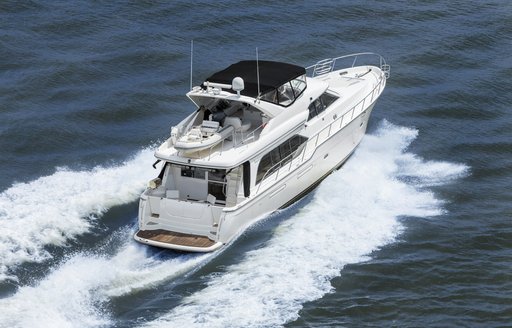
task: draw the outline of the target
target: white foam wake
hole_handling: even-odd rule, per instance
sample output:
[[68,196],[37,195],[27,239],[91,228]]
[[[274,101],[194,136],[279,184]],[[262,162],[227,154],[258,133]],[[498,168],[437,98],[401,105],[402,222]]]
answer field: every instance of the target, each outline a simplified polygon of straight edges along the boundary
[[43,249],[47,245],[63,245],[69,240],[80,234],[89,231],[94,220],[112,206],[127,203],[136,200],[146,183],[155,173],[149,166],[152,161],[152,150],[144,149],[132,158],[119,166],[111,167],[97,167],[88,171],[74,171],[64,168],[60,168],[52,175],[40,178],[32,182],[15,184],[0,194],[0,222],[2,229],[0,236],[0,280],[8,278],[8,269],[27,261],[38,262],[49,258],[50,254]]
[[443,183],[466,174],[468,168],[464,165],[426,161],[405,151],[418,134],[416,130],[400,127],[384,122],[375,134],[366,136],[354,155],[342,169],[326,179],[315,192],[313,200],[292,217],[277,227],[271,240],[262,248],[249,252],[242,261],[227,268],[225,273],[211,277],[207,287],[186,298],[183,303],[155,321],[147,323],[147,327],[276,327],[297,318],[303,303],[318,299],[333,289],[329,280],[338,275],[345,264],[367,260],[371,252],[393,241],[403,228],[398,219],[402,216],[424,217],[438,215],[443,212],[442,203],[424,186]]
[[125,240],[119,251],[112,257],[90,254],[78,254],[71,257],[58,267],[35,286],[22,286],[14,296],[0,300],[0,309],[1,327],[88,327],[109,326],[113,325],[110,314],[104,310],[104,305],[110,298],[126,295],[142,289],[147,289],[187,272],[200,265],[216,254],[212,253],[183,255],[169,260],[164,260],[148,255],[148,247],[136,243],[131,237],[133,233],[129,228],[119,232],[119,240]]

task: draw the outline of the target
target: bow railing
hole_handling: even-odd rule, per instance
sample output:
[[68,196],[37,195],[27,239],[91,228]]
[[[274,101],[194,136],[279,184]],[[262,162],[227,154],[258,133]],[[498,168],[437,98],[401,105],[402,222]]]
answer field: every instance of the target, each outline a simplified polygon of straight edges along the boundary
[[[350,123],[357,117],[363,113],[378,97],[385,86],[387,77],[384,72],[379,78],[379,83],[362,99],[342,115],[333,117],[335,118],[331,123],[309,138],[304,147],[280,161],[267,170],[261,179],[256,190],[256,194],[258,194],[263,184],[267,185],[270,181],[272,186],[278,178],[291,172],[293,168],[299,166],[312,157],[318,147]],[[267,179],[271,177],[273,179]]]
[[[386,78],[389,78],[390,74],[390,65],[386,63],[385,59],[380,55],[375,53],[369,52],[363,52],[361,53],[357,53],[341,56],[334,58],[329,58],[318,61],[316,64],[306,67],[306,71],[309,72],[309,77],[314,77],[324,75],[336,70],[336,65],[342,61],[348,59],[352,59],[352,63],[350,67],[354,67],[360,60],[360,58],[365,58],[372,57],[377,59],[379,67],[383,72]],[[349,66],[344,65],[345,68]]]

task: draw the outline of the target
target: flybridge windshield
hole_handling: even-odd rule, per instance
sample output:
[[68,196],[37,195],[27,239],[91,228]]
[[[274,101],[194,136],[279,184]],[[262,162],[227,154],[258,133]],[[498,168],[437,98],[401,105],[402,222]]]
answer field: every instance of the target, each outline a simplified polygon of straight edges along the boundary
[[286,107],[292,104],[303,92],[306,88],[306,75],[302,75],[290,81],[285,83],[277,88],[270,91],[262,95],[260,99],[266,101],[281,105]]
[[[234,77],[241,77],[244,81],[244,88],[241,92],[241,95],[247,96],[255,98],[262,95],[276,93],[278,89],[285,90],[291,82],[297,80],[292,86],[302,91],[306,86],[305,77],[306,71],[304,67],[286,63],[270,61],[260,61],[248,60],[246,61],[241,61],[230,66],[225,69],[215,73],[206,79],[205,82],[216,83],[231,85]],[[273,101],[270,94],[267,100],[278,104],[283,105],[287,103],[285,99]],[[226,89],[225,91],[236,93],[234,90]],[[294,94],[295,99],[299,94]]]

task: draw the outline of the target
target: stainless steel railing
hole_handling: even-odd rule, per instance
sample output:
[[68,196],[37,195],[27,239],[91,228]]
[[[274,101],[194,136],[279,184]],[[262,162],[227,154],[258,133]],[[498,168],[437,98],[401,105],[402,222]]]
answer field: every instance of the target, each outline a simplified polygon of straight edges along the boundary
[[[275,173],[276,174],[273,181],[277,181],[278,177],[283,174],[286,174],[292,171],[292,165],[294,162],[299,165],[310,159],[313,155],[318,147],[351,122],[365,110],[370,105],[376,100],[382,89],[385,85],[387,77],[383,70],[383,74],[379,78],[379,83],[361,100],[349,110],[339,117],[335,117],[334,121],[332,122],[317,133],[309,138],[305,145],[299,154],[291,154],[271,167],[264,175],[261,179],[255,194],[258,194],[261,186],[265,181],[265,179]],[[289,156],[297,155],[290,160]],[[298,162],[294,160],[300,157],[300,161]],[[282,170],[287,168],[286,172]],[[365,107],[368,103],[369,105]]]
[[[266,125],[262,124],[250,132],[246,133],[242,132],[238,132],[241,135],[237,139],[237,132],[233,131],[231,135],[232,146],[228,149],[234,148],[242,144],[246,144],[251,140],[253,141],[257,139],[257,132],[261,132],[265,126]],[[226,150],[224,146],[226,139],[225,137],[220,143],[220,148],[218,151],[218,155],[222,155],[223,151]],[[208,159],[209,161],[214,153],[213,149],[219,145],[219,143],[208,148]]]
[[378,54],[370,52],[361,52],[363,53],[358,53],[341,56],[334,58],[329,58],[318,61],[317,63],[310,66],[306,67],[306,71],[310,71],[310,77],[314,77],[323,75],[331,72],[336,70],[336,64],[340,62],[343,59],[353,58],[353,61],[351,67],[354,67],[360,57],[373,57],[378,59],[378,64],[380,68],[383,72],[386,78],[389,78],[390,74],[390,67],[382,56]]
[[[374,101],[375,92],[380,93],[381,86],[385,85],[385,80],[390,77],[390,66],[381,55],[370,52],[361,52],[363,53],[358,53],[341,56],[334,58],[329,58],[318,61],[316,64],[306,67],[306,71],[310,73],[310,77],[314,77],[324,75],[336,70],[336,64],[345,59],[353,58],[351,67],[355,66],[358,60],[362,57],[372,57],[378,59],[378,64],[383,74],[379,78],[379,82],[369,94],[367,95],[347,112],[310,139],[316,138],[318,143],[318,138],[325,129],[329,128],[328,138],[330,137],[333,124],[338,121],[340,122],[339,129],[349,123],[344,124],[344,117],[349,113],[351,113],[350,122],[354,118],[355,112],[359,105],[361,105],[361,112],[364,111],[365,102],[370,98],[370,103]],[[257,132],[261,132],[266,125],[262,124],[244,136],[244,133],[241,134],[241,138],[237,140],[236,132],[233,132],[231,137],[232,145],[229,150],[242,144],[246,144],[250,140],[256,140],[257,136]],[[220,144],[220,150],[214,153],[213,149],[219,146],[219,143],[208,148],[208,161],[216,153],[221,156],[225,148],[225,138]]]

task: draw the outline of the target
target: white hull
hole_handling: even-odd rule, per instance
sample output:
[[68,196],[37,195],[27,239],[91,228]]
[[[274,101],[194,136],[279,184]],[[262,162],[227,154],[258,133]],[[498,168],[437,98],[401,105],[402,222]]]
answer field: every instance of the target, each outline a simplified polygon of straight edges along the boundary
[[[207,141],[218,146],[201,147],[194,157],[179,145],[174,148],[171,142],[164,142],[155,155],[166,162],[159,176],[160,185],[155,183],[142,194],[139,206],[139,230],[134,237],[139,242],[159,247],[196,252],[210,252],[230,242],[257,220],[280,208],[288,206],[311,190],[334,170],[340,167],[351,155],[365,134],[370,115],[377,100],[384,89],[389,72],[380,56],[383,71],[373,66],[360,66],[336,71],[332,70],[333,60],[326,62],[331,65],[327,71],[323,61],[314,66],[313,79],[308,79],[308,88],[301,97],[286,99],[286,111],[253,98],[234,96],[217,91],[213,93],[196,89],[190,92],[192,101],[206,105],[222,103],[222,115],[214,114],[221,118],[226,117],[225,122],[243,122],[247,126],[259,127],[247,132],[237,129],[227,141]],[[202,104],[195,116],[189,116],[172,131],[183,130],[201,122],[204,109]],[[225,101],[226,97],[233,100],[234,106]],[[188,147],[195,150],[194,143],[189,142]],[[205,120],[203,124],[214,124]],[[263,119],[270,116],[269,121]]]
[[365,116],[360,116],[338,132],[316,149],[311,159],[305,162],[293,172],[267,189],[242,206],[233,210],[225,209],[221,218],[218,240],[224,243],[230,242],[233,237],[238,235],[257,220],[265,215],[290,204],[303,196],[332,172],[337,169],[348,159],[362,139],[365,133],[370,115],[374,105],[373,103],[365,112]]

